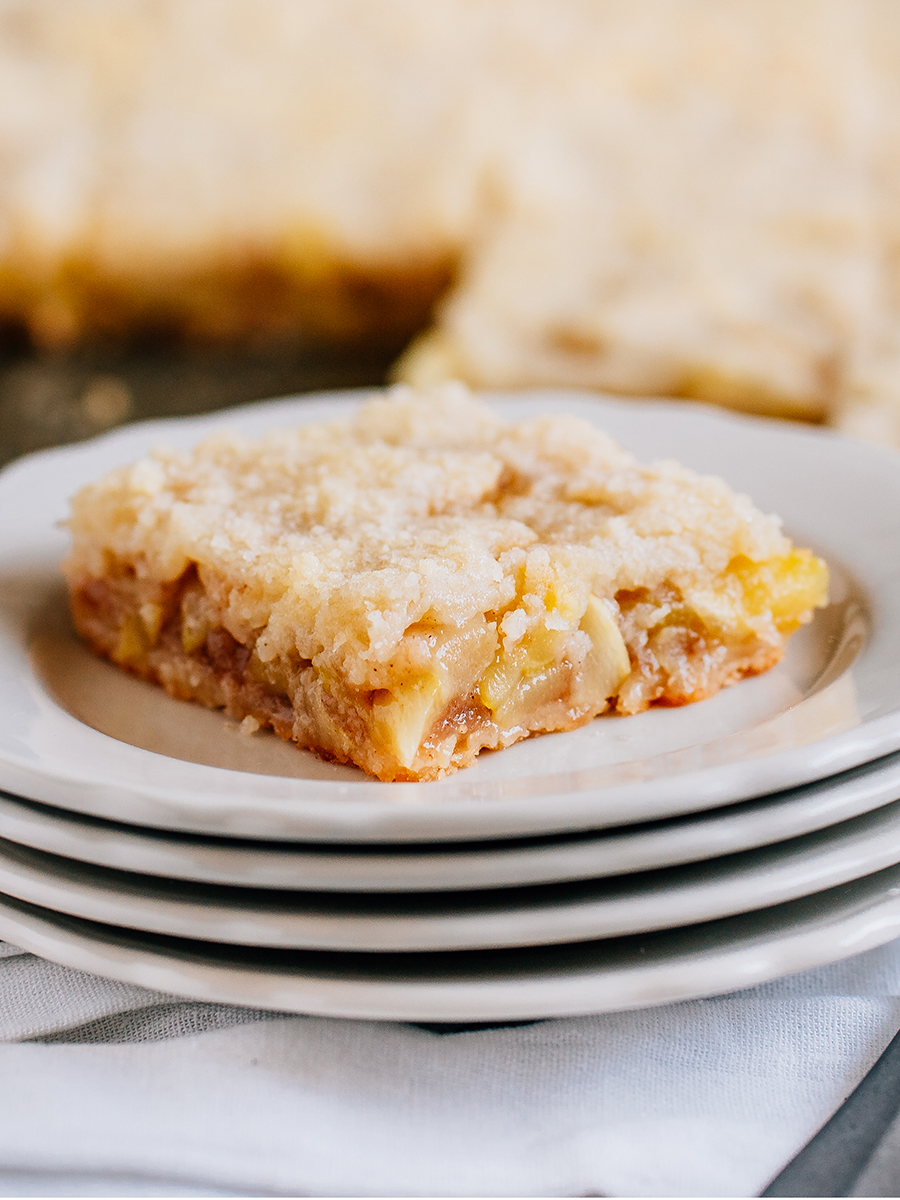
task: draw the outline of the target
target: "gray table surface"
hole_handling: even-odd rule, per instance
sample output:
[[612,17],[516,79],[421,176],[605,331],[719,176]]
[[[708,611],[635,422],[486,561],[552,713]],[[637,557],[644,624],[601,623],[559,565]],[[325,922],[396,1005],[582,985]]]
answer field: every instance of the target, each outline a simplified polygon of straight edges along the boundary
[[256,400],[313,391],[383,384],[399,347],[330,353],[299,345],[231,350],[200,349],[90,350],[67,354],[9,353],[0,356],[0,466],[28,452],[88,438],[130,421],[203,413]]

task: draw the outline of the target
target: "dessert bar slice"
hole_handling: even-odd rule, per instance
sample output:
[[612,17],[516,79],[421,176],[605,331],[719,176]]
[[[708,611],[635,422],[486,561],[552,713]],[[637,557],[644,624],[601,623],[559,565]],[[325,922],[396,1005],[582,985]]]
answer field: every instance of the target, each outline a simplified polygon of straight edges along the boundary
[[504,747],[534,733],[576,728],[601,713],[634,714],[653,704],[688,704],[778,662],[788,635],[826,601],[827,567],[809,551],[793,547],[778,524],[716,478],[702,477],[669,461],[645,467],[592,425],[561,414],[509,424],[457,384],[417,393],[401,387],[362,405],[354,416],[250,438],[224,433],[207,438],[190,455],[163,448],[81,490],[72,503],[73,547],[65,565],[76,627],[96,651],[180,697],[219,707],[328,758],[357,765],[382,780],[431,780],[470,763],[481,749]]

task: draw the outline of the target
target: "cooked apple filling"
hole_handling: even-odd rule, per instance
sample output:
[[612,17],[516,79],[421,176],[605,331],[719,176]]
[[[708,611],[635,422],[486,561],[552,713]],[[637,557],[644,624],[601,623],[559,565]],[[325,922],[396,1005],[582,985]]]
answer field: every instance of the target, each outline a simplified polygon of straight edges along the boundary
[[688,704],[778,662],[787,636],[826,602],[827,568],[812,552],[792,546],[777,523],[723,483],[668,462],[645,467],[590,424],[557,414],[510,425],[457,385],[423,392],[398,389],[362,405],[355,416],[249,439],[225,433],[210,437],[189,454],[163,449],[83,489],[72,501],[73,546],[65,566],[76,627],[97,651],[178,696],[248,717],[324,757],[352,763],[383,780],[434,779],[471,762],[481,749],[505,747],[531,734],[576,728],[602,713],[634,714],[653,704]]

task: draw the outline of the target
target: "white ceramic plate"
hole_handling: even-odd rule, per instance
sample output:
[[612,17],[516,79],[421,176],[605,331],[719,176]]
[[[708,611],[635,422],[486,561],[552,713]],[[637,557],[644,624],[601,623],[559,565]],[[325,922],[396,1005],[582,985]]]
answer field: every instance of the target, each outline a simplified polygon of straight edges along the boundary
[[774,907],[689,928],[571,945],[443,954],[359,954],[232,947],[144,934],[61,915],[0,896],[0,937],[40,956],[81,970],[196,999],[334,1017],[431,1022],[497,1022],[585,1014],[654,1005],[734,990],[860,953],[900,936],[900,867],[894,867],[822,893]]
[[95,867],[0,841],[0,893],[57,911],[105,923],[174,936],[252,946],[351,951],[444,951],[547,944],[610,937],[693,924],[773,905],[829,888],[900,862],[900,801],[842,824],[779,845],[691,865],[606,880],[501,890],[349,896],[190,884]]
[[715,810],[707,814],[589,834],[563,834],[540,839],[470,843],[335,846],[204,837],[183,833],[171,834],[75,814],[0,793],[0,838],[91,864],[176,879],[252,887],[343,892],[434,891],[503,887],[599,878],[698,861],[782,841],[832,825],[900,798],[900,753],[793,790]]
[[269,735],[243,738],[217,714],[178,702],[83,652],[65,625],[57,564],[67,542],[61,528],[69,496],[78,486],[164,440],[184,447],[222,425],[252,431],[336,415],[359,401],[358,395],[276,402],[209,417],[131,427],[90,443],[38,455],[11,466],[0,480],[0,787],[72,810],[159,827],[259,838],[346,842],[460,840],[590,829],[693,812],[819,779],[900,748],[900,458],[824,431],[766,422],[686,405],[614,401],[563,393],[536,393],[496,400],[510,418],[561,409],[599,423],[645,460],[666,456],[717,474],[784,517],[790,534],[826,555],[832,570],[832,605],[792,639],[784,663],[701,704],[622,719],[601,719],[571,733],[528,740],[437,784],[381,784],[352,769],[322,763]]

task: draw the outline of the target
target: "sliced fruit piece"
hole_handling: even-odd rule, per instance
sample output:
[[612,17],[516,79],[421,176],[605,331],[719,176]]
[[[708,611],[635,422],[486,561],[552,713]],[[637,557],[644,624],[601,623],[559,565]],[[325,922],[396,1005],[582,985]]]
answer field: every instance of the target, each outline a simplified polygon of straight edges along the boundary
[[194,652],[204,643],[211,628],[208,600],[202,587],[198,584],[186,589],[181,599],[181,640],[184,651],[189,654]]
[[631,671],[630,658],[620,630],[607,605],[603,601],[591,595],[579,628],[590,637],[592,645],[584,660],[579,687],[579,701],[593,704],[615,695],[623,681]]
[[432,669],[391,691],[377,692],[373,699],[372,719],[374,736],[384,749],[395,756],[402,766],[410,768],[431,728],[453,698],[469,694],[494,656],[497,640],[496,630],[480,615],[461,630],[444,630],[431,627],[416,628],[413,632],[426,637],[433,647]]
[[796,629],[807,612],[827,603],[828,569],[824,561],[806,549],[792,548],[788,555],[756,563],[742,555],[733,559],[728,568],[740,581],[745,607],[752,617],[769,609],[779,632],[786,634]]
[[769,613],[778,632],[785,635],[797,629],[814,609],[827,604],[828,566],[809,550],[793,548],[788,554],[757,563],[743,555],[734,556],[724,571],[709,588],[692,590],[689,596],[690,606],[707,628],[717,636],[733,635],[736,629],[749,637],[755,633],[754,620]]
[[443,691],[441,678],[437,671],[392,692],[377,693],[373,701],[373,719],[374,731],[379,742],[398,759],[401,765],[408,768],[412,766],[421,744],[431,727],[443,704]]
[[127,666],[139,666],[143,661],[150,646],[150,642],[144,623],[136,613],[127,613],[120,626],[116,646],[113,657],[118,662]]
[[[543,625],[531,631],[516,646],[503,648],[483,678],[480,689],[482,701],[490,709],[501,728],[509,729],[522,722],[526,714],[555,699],[562,698],[567,688],[572,687],[574,704],[602,710],[607,699],[614,694],[631,669],[628,653],[616,622],[603,602],[591,596],[578,628],[590,637],[591,647],[584,659],[577,680],[572,684],[573,662],[566,657],[566,644],[575,629],[550,629]],[[553,615],[558,618],[559,610],[554,608]]]

